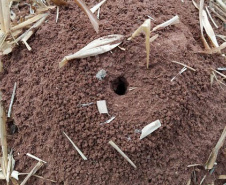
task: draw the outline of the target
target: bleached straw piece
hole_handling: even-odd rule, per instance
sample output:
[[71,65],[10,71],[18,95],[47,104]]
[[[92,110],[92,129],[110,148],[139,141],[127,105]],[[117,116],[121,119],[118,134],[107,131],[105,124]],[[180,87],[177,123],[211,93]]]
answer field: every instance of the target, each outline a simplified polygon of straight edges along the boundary
[[15,81],[13,91],[11,98],[11,100],[9,108],[7,117],[9,118],[11,115],[11,111],[14,99],[16,91],[16,89],[17,85]]
[[56,24],[58,22],[59,14],[59,6],[57,6],[57,7],[56,11],[57,9],[56,14]]
[[109,143],[112,147],[118,151],[130,164],[136,169],[137,167],[136,166],[129,158],[113,141],[110,140]]
[[102,0],[101,2],[97,4],[89,10],[93,13],[94,13],[108,0]]
[[206,11],[210,19],[216,28],[218,28],[217,24],[216,24],[211,15],[207,6],[206,7]]
[[179,64],[193,71],[197,71],[195,69],[187,65],[176,61],[171,61],[174,63]]
[[131,37],[126,40],[131,40],[135,37],[141,33],[143,33],[144,31],[145,37],[146,52],[147,58],[147,68],[149,68],[149,64],[150,52],[150,33],[151,23],[151,19],[146,19],[143,24],[136,29],[136,31],[134,31]]
[[152,31],[154,31],[164,28],[168,26],[173,25],[180,23],[179,16],[177,15],[175,16],[169,20],[161,24],[156,26],[157,27],[154,27]]
[[109,35],[102,37],[101,37],[91,42],[83,48],[77,52],[71,55],[65,56],[61,62],[60,61],[59,66],[60,68],[67,64],[69,60],[75,59],[84,58],[97,55],[102,54],[111,50],[120,45],[124,37],[123,35],[115,34],[111,35]]
[[40,161],[44,163],[48,163],[47,162],[29,153],[25,154],[29,157],[30,157],[38,161]]
[[99,100],[101,101],[97,101],[97,105],[99,113],[102,114],[108,114],[108,108],[107,110],[106,100]]
[[12,169],[12,151],[11,151],[8,157],[9,158],[8,163],[7,170],[6,179],[7,183],[9,183],[10,175],[12,173],[10,173]]
[[81,151],[74,143],[64,131],[63,133],[71,143],[74,147],[76,150],[80,155],[83,159],[83,160],[87,160],[87,159],[83,153]]
[[144,138],[156,130],[160,127],[161,127],[161,123],[160,120],[157,120],[147,125],[143,128],[141,132],[142,132],[140,138],[140,140]]
[[14,31],[25,27],[33,23],[46,16],[46,14],[39,14],[35,16],[17,25],[11,28],[11,31]]
[[211,153],[205,165],[205,169],[209,169],[208,170],[212,169],[217,158],[220,148],[223,146],[225,138],[226,138],[226,125],[225,127],[221,135],[221,136],[218,141],[215,147],[213,148]]
[[35,166],[28,174],[25,179],[24,179],[20,185],[25,185],[26,183],[32,175],[34,175],[43,165],[43,164],[40,160]]
[[154,41],[158,38],[158,36],[160,35],[156,34],[155,35],[151,37],[149,41],[150,43]]
[[175,76],[171,79],[171,83],[174,79],[175,80],[176,77],[186,71],[188,69],[185,67],[183,67],[176,76]]

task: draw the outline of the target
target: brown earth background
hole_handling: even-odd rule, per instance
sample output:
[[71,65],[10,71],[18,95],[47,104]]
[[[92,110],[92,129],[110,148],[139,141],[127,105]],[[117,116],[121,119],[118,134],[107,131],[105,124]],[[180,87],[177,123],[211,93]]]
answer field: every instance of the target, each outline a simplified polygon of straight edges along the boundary
[[[14,85],[17,81],[17,87],[12,116],[18,128],[18,132],[8,137],[9,147],[13,148],[16,165],[15,169],[21,172],[29,172],[37,162],[29,158],[25,154],[30,153],[44,160],[48,163],[38,171],[38,175],[57,181],[53,183],[32,177],[27,184],[54,184],[58,185],[89,184],[113,184],[137,185],[156,184],[163,185],[174,184],[179,185],[186,184],[193,170],[186,165],[197,163],[204,164],[219,138],[226,123],[226,97],[225,90],[220,88],[215,82],[211,88],[210,81],[210,68],[225,67],[225,60],[219,55],[206,55],[195,52],[203,50],[203,45],[200,39],[200,31],[198,13],[191,1],[169,0],[109,0],[101,7],[100,16],[100,31],[97,35],[83,11],[72,1],[65,7],[60,7],[60,16],[57,25],[55,21],[56,11],[52,9],[48,20],[37,31],[28,42],[33,51],[29,52],[23,44],[17,47],[12,53],[3,58],[4,66],[4,71],[0,76],[1,83],[0,87],[3,93],[3,102],[7,111]],[[126,51],[117,48],[110,52],[94,57],[72,61],[60,70],[58,64],[66,55],[74,53],[96,38],[111,34],[122,34],[128,37],[147,19],[147,15],[151,16],[157,21],[152,21],[152,27],[171,18],[176,14],[180,17],[181,23],[156,32],[160,36],[151,44],[150,59],[150,68],[146,69],[146,55],[144,37],[140,36],[131,41],[124,41],[122,45]],[[87,107],[78,107],[79,104],[94,102],[100,100],[106,100],[110,115],[117,116],[110,124],[99,125],[109,119],[109,115],[100,115],[95,104]],[[140,129],[158,118],[163,126],[144,139],[139,141],[140,134],[134,131]],[[125,95],[119,96],[111,89],[111,82],[119,76],[125,77],[129,85]],[[208,184],[219,175],[225,174],[226,170],[225,156],[221,150],[217,159],[217,166],[212,176],[207,178],[204,184]],[[137,166],[136,170],[126,161],[107,143],[112,139],[129,157]],[[196,72],[188,70],[171,82],[171,78],[181,70],[182,66],[172,63],[173,60],[179,61],[196,69]],[[75,150],[63,134],[64,130],[89,160],[84,161]],[[106,70],[107,74],[103,81],[98,80],[95,76],[100,69]],[[198,169],[197,176],[199,183],[205,173],[203,169]],[[86,0],[86,4],[91,8],[98,1]],[[221,26],[216,32],[221,34],[226,32]],[[226,182],[217,180],[215,184],[222,184]],[[130,92],[129,87],[138,87]]]

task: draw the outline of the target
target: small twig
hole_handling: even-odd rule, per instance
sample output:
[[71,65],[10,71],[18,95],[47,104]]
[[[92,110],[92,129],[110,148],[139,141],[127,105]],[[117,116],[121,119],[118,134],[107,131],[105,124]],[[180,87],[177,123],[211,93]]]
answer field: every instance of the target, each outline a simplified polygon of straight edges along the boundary
[[187,65],[180,62],[175,61],[171,61],[174,63],[179,64],[195,72],[197,70]]
[[9,118],[11,114],[11,111],[14,99],[16,90],[16,87],[17,85],[15,81],[13,91],[11,98],[11,100],[8,112],[8,116],[7,117]]
[[47,162],[29,153],[25,154],[29,157],[30,157],[38,161],[40,161],[44,163],[48,163]]
[[84,160],[88,160],[87,159],[83,153],[81,151],[74,143],[64,131],[63,133],[71,143],[74,147],[76,150]]

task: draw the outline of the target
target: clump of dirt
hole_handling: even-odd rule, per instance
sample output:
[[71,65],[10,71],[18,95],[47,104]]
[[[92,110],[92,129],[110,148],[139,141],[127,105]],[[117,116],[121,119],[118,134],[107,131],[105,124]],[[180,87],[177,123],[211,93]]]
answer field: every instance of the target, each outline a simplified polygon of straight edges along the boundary
[[[25,154],[30,153],[46,161],[47,165],[38,171],[38,175],[58,181],[54,184],[162,184],[186,184],[193,170],[186,165],[197,163],[204,164],[207,160],[211,150],[215,145],[226,123],[226,116],[225,112],[226,98],[225,91],[216,84],[210,85],[210,68],[223,67],[226,63],[220,55],[206,55],[195,53],[202,50],[202,44],[200,37],[198,14],[191,1],[184,2],[171,0],[167,1],[130,0],[126,1],[114,0],[105,2],[100,11],[100,33],[96,34],[86,16],[76,4],[71,1],[67,7],[60,7],[60,16],[57,25],[55,21],[56,12],[52,10],[47,22],[39,28],[29,41],[32,51],[28,51],[24,45],[18,46],[13,53],[3,58],[4,64],[4,71],[0,76],[1,82],[0,87],[3,93],[3,102],[7,111],[14,83],[17,82],[17,90],[12,115],[18,130],[9,138],[9,146],[13,148],[16,161],[15,169],[21,172],[29,172],[37,161],[27,158]],[[180,17],[181,23],[177,25],[158,31],[159,38],[151,44],[150,61],[150,68],[146,69],[146,57],[144,39],[141,35],[132,41],[125,41],[122,45],[126,51],[117,48],[110,52],[94,57],[69,62],[64,68],[59,69],[58,64],[64,56],[77,51],[96,38],[111,34],[122,34],[128,37],[150,15],[157,21],[151,22],[153,26],[171,18],[176,14]],[[83,107],[77,105],[98,101],[106,99],[110,115],[117,116],[110,124],[99,125],[109,119],[109,115],[100,115],[95,104]],[[162,122],[162,127],[141,141],[135,129],[141,129],[149,123],[158,119]],[[224,174],[226,167],[224,154],[220,151],[213,177],[205,182],[210,182],[220,174]],[[112,81],[123,76],[127,83],[126,93],[121,96],[112,89]],[[136,165],[138,169],[134,169],[107,143],[112,139],[129,157]],[[179,61],[195,68],[196,72],[189,70],[180,75],[172,82],[170,80],[181,70],[182,66],[172,63],[172,60]],[[86,162],[82,159],[62,133],[64,131],[72,139],[88,159]],[[33,177],[29,180],[29,184],[52,184],[46,181]],[[107,76],[101,81],[94,76],[100,69],[106,70]],[[91,0],[86,2],[89,7],[95,5],[97,1]],[[197,176],[199,183],[204,174],[201,170]],[[128,87],[136,87],[131,91]]]

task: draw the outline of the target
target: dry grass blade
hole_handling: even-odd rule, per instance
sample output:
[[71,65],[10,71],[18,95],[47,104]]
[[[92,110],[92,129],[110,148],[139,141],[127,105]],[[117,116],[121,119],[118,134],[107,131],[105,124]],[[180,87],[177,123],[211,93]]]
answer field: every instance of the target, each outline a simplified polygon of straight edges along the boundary
[[[15,43],[19,42],[20,40],[26,44],[28,39],[29,39],[34,32],[34,30],[38,28],[45,20],[49,14],[47,13],[45,14],[44,15],[44,16],[33,25],[23,34],[14,41],[13,40],[12,44]],[[31,49],[29,45],[28,50]]]
[[13,155],[12,157],[12,151],[11,151],[8,157],[9,158],[8,163],[7,171],[6,178],[7,183],[9,183],[10,178],[12,170],[12,159]]
[[48,6],[46,7],[38,8],[36,12],[39,14],[49,10],[52,9],[53,9],[57,6]]
[[158,36],[160,35],[156,34],[155,35],[151,37],[149,41],[150,43],[154,41],[158,38]]
[[178,15],[175,16],[169,20],[161,24],[156,26],[157,27],[154,27],[152,31],[156,31],[157,30],[162,29],[168,26],[173,25],[180,23],[180,21]]
[[171,61],[174,63],[179,64],[193,71],[197,71],[195,69],[187,65],[176,61]]
[[113,141],[109,141],[109,144],[119,152],[134,168],[138,168],[136,166],[129,158]]
[[13,91],[11,98],[10,104],[7,117],[9,118],[11,116],[11,112],[14,99],[16,91],[17,84],[15,81]]
[[97,9],[98,10],[107,0],[102,0],[101,2],[97,4],[92,8],[89,10],[93,13],[95,13]]
[[147,68],[149,68],[149,64],[150,48],[150,35],[151,21],[152,20],[149,19],[145,20],[143,24],[136,30],[128,40],[131,40],[132,39],[141,33],[143,33],[144,32],[146,40],[145,38],[145,41],[146,48],[147,58]]
[[0,16],[1,28],[4,33],[8,34],[10,30],[10,14],[9,1],[7,0],[1,0],[0,3]]
[[[41,176],[37,175],[31,175],[33,176],[41,179],[55,183],[57,182],[57,181],[45,178]],[[23,175],[27,175],[29,173],[20,173],[18,174],[19,176]]]
[[202,16],[203,26],[206,32],[214,47],[219,47],[219,45],[217,41],[216,36],[212,27],[208,19],[207,14],[205,10],[202,11]]
[[47,162],[29,153],[25,154],[29,157],[30,157],[38,161],[40,161],[44,163],[48,163]]
[[89,18],[91,23],[92,23],[93,26],[95,31],[98,33],[99,31],[99,22],[95,15],[91,12],[83,1],[84,0],[75,0],[76,4],[84,11]]
[[218,28],[217,24],[216,24],[211,15],[209,11],[208,7],[206,7],[206,11],[209,16],[209,17],[216,28]]
[[226,175],[219,175],[218,179],[225,180],[226,179]]
[[217,71],[211,68],[211,70],[212,70],[221,76],[225,79],[226,79],[226,75],[224,75],[224,74]]
[[97,55],[102,54],[111,50],[120,45],[124,37],[125,36],[121,35],[116,34],[114,35],[110,35],[102,37],[93,41],[83,48],[74,54],[66,56],[64,58],[59,64],[59,66],[60,68],[67,64],[69,60],[75,59],[84,58]]
[[221,0],[216,0],[216,1],[225,12],[226,12],[226,6],[225,2],[224,2]]
[[15,31],[16,30],[21,29],[33,23],[46,16],[46,14],[39,14],[35,16],[17,25],[13,27],[12,27],[11,31]]
[[71,143],[74,147],[76,150],[84,160],[88,160],[87,159],[83,153],[81,151],[74,143],[70,138],[64,131],[63,133]]
[[43,165],[43,162],[39,161],[35,166],[28,174],[25,179],[24,179],[20,185],[25,185],[31,176],[35,174]]
[[[200,0],[200,6],[198,7],[196,4],[196,8],[199,8],[199,15],[200,26],[201,34],[201,38],[203,42],[205,49],[210,50],[210,47],[205,38],[203,32],[203,26],[204,28],[203,21],[203,14],[204,0]],[[193,3],[195,4],[194,0]]]
[[3,64],[1,58],[0,61],[0,73],[3,72]]
[[205,165],[205,169],[209,169],[208,170],[212,169],[217,158],[218,153],[220,149],[223,145],[224,141],[226,137],[226,127],[225,127],[221,136],[216,145],[213,149]]
[[6,127],[6,116],[4,111],[3,106],[1,102],[2,98],[1,97],[2,95],[0,91],[0,136],[1,140],[2,154],[3,155],[2,162],[2,170],[5,177],[7,172],[6,172],[8,164],[8,160],[7,145],[7,141],[6,136],[7,138]]

